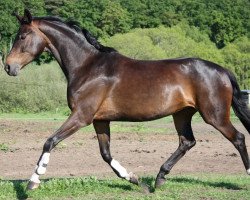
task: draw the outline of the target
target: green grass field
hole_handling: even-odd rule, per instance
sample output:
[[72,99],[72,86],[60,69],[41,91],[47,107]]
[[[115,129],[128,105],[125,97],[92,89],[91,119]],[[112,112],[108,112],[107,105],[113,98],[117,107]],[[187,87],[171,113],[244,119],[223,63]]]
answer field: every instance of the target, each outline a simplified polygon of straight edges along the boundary
[[150,193],[146,194],[144,190],[141,187],[133,185],[124,180],[116,179],[107,179],[101,180],[91,177],[71,178],[43,180],[39,189],[32,191],[25,191],[27,181],[14,181],[0,180],[0,199],[44,199],[74,199],[93,200],[106,199],[149,200],[149,199],[156,200],[181,199],[186,200],[204,199],[239,200],[237,199],[246,200],[250,199],[250,180],[248,176],[226,175],[228,176],[220,175],[202,175],[176,176],[169,176],[168,182],[160,189],[155,190],[153,186],[154,182],[154,178],[150,177],[143,177],[142,182],[148,185],[150,189]]

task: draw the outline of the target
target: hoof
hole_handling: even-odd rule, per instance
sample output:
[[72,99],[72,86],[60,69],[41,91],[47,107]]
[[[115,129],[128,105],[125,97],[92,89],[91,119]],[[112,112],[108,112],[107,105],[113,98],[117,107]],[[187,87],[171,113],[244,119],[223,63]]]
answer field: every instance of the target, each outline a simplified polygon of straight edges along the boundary
[[32,181],[29,181],[29,182],[26,189],[29,190],[33,190],[39,187],[39,183],[36,183]]
[[150,194],[151,192],[150,186],[144,183],[141,183],[139,184],[142,189],[142,192],[145,194]]
[[134,184],[139,185],[139,180],[138,176],[134,174],[132,172],[129,174],[130,176],[129,182]]
[[165,184],[166,180],[164,177],[162,178],[157,178],[155,184],[155,188],[159,188],[163,185]]

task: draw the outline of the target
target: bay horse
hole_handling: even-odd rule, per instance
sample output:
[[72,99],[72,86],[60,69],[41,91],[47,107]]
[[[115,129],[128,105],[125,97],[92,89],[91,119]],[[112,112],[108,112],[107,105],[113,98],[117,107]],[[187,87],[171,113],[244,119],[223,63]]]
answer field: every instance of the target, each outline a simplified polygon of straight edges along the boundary
[[192,116],[198,111],[206,123],[211,125],[225,136],[235,147],[239,152],[247,172],[250,176],[250,164],[244,137],[232,124],[230,120],[230,107],[232,106],[236,114],[246,129],[250,134],[250,111],[247,105],[243,100],[240,89],[233,74],[226,69],[212,62],[196,58],[167,59],[155,61],[135,60],[122,55],[112,48],[103,46],[86,30],[80,28],[75,22],[65,22],[55,17],[33,17],[26,8],[23,16],[15,15],[21,25],[14,42],[13,46],[6,60],[5,71],[12,76],[17,76],[21,69],[46,50],[52,53],[63,71],[67,80],[67,99],[71,114],[62,126],[52,135],[45,142],[42,153],[38,161],[34,172],[30,179],[27,189],[36,189],[40,183],[40,175],[45,174],[51,151],[58,143],[82,128],[92,123],[96,132],[102,157],[119,177],[138,185],[140,179],[133,173],[128,171],[116,160],[112,158],[110,151],[110,121],[148,121],[172,115],[179,138],[179,147],[161,167],[155,181],[155,187],[159,187],[164,184],[166,180],[165,176],[169,173],[172,168],[196,143],[191,126]]

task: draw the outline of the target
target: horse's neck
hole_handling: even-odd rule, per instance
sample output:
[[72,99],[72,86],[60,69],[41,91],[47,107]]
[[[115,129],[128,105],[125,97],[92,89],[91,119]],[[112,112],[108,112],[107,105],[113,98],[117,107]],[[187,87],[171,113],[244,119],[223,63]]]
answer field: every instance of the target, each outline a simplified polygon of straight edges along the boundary
[[90,45],[82,34],[74,32],[70,28],[64,27],[60,27],[60,29],[58,29],[49,25],[45,27],[41,26],[40,29],[48,38],[50,42],[49,47],[50,50],[58,62],[62,69],[68,81],[74,76],[74,71],[80,67],[84,67],[86,60],[91,56],[92,56],[97,53],[97,50],[91,45]]

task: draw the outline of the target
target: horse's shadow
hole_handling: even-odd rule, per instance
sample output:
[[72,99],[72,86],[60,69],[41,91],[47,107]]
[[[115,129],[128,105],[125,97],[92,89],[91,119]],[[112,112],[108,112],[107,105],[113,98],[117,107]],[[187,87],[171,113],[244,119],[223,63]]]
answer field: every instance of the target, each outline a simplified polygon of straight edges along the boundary
[[[11,182],[13,186],[13,188],[15,191],[16,195],[16,199],[21,200],[25,200],[29,197],[28,194],[26,187],[28,183],[29,180],[25,179],[27,180],[21,179],[23,180],[17,179],[19,180],[0,180],[3,182]],[[43,179],[43,182],[46,182],[50,180],[51,179]]]
[[[172,177],[167,179],[166,186],[168,181],[171,182],[181,183],[194,184],[206,186],[231,190],[241,190],[244,189],[235,184],[224,181],[205,181],[201,179],[197,179],[189,177],[190,178],[184,177]],[[28,182],[28,180],[3,180],[1,181],[11,182],[13,185],[14,189],[16,193],[16,198],[19,200],[24,200],[28,198],[28,194],[26,189],[26,185]],[[152,177],[142,177],[140,180],[140,185],[143,189],[143,191],[148,191],[146,192],[151,193],[155,192],[154,183],[156,178]],[[107,184],[108,187],[113,188],[117,188],[121,189],[125,191],[132,191],[133,189],[132,185],[130,185],[126,182],[123,184],[118,183],[120,184],[113,183]],[[52,179],[43,179],[44,184],[45,183]],[[99,181],[100,184],[104,184],[102,180]]]
[[12,182],[14,189],[16,193],[16,198],[19,200],[24,200],[28,198],[28,195],[27,195],[25,187],[23,185],[29,181],[27,180],[8,180],[8,182]]
[[[166,187],[168,183],[168,182],[181,183],[185,183],[190,184],[201,185],[216,188],[226,189],[231,190],[240,190],[244,189],[242,188],[236,184],[227,182],[225,181],[205,181],[201,179],[199,179],[188,177],[190,178],[184,177],[170,177],[172,178],[168,178],[166,182]],[[155,186],[154,188],[155,178],[153,177],[142,177],[141,179],[142,185],[146,185],[148,187],[148,191],[151,193],[155,192]]]
[[206,181],[199,179],[190,178],[182,177],[175,177],[168,179],[173,182],[187,183],[200,185],[212,187],[217,188],[219,188],[231,190],[240,190],[244,189],[240,187],[236,184],[231,183],[224,181]]

